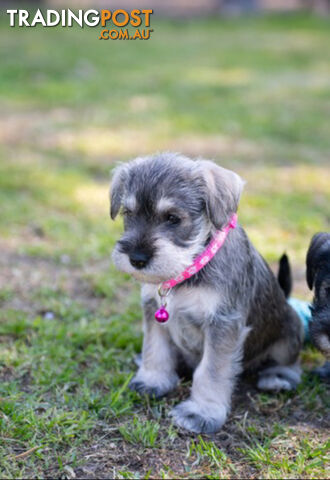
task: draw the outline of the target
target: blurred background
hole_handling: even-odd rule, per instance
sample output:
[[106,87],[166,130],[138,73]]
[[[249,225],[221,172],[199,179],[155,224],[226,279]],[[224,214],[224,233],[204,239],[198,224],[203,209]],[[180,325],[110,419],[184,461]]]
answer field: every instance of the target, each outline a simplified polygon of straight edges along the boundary
[[[55,383],[59,411],[66,412],[56,424],[61,435],[70,423],[84,429],[75,416],[85,408],[99,420],[98,408],[111,404],[109,385],[123,385],[122,368],[133,371],[128,359],[141,345],[138,286],[129,278],[114,271],[110,261],[111,250],[121,231],[121,220],[109,222],[108,190],[111,170],[118,162],[162,150],[174,150],[193,157],[203,156],[237,172],[247,181],[238,216],[255,245],[276,270],[278,258],[286,250],[293,265],[296,297],[310,298],[304,278],[306,252],[312,235],[321,230],[330,231],[330,55],[329,0],[169,0],[73,1],[50,0],[35,2],[1,2],[0,35],[0,334],[2,341],[0,360],[3,395],[12,394],[24,415],[14,419],[15,404],[8,412],[7,436],[23,439],[28,448],[31,429],[27,423],[30,402]],[[152,7],[155,12],[151,19],[152,37],[147,41],[98,41],[100,28],[11,28],[4,8],[36,8],[38,3],[43,8],[135,8]],[[36,437],[51,434],[38,424]],[[23,474],[8,462],[11,475]],[[81,386],[71,394],[68,383]]]
[[[0,141],[2,195],[1,234],[6,249],[55,258],[65,255],[76,261],[108,256],[117,231],[107,216],[107,189],[111,170],[116,162],[164,149],[179,151],[188,155],[209,157],[239,172],[248,182],[242,200],[240,217],[252,238],[268,260],[275,261],[285,249],[299,268],[303,268],[305,252],[311,236],[315,231],[329,228],[329,113],[330,107],[329,18],[326,14],[329,4],[327,0],[204,0],[165,2],[153,0],[139,4],[154,7],[152,39],[145,41],[98,41],[99,28],[10,28],[8,15],[1,15]],[[105,1],[73,1],[51,0],[37,3],[53,7],[70,7],[105,6]],[[123,0],[120,7],[129,9],[138,5],[134,0]]]
[[[67,8],[107,8],[111,9],[116,8],[130,9],[135,8],[152,8],[157,15],[161,13],[167,16],[174,16],[181,15],[185,17],[189,17],[194,14],[233,14],[253,12],[284,12],[304,10],[306,12],[316,12],[320,14],[324,14],[329,13],[330,5],[329,0],[168,0],[165,2],[161,0],[117,0],[111,2],[104,0],[27,0],[15,3],[23,3],[24,5],[35,4],[50,6],[56,8],[62,7]],[[9,4],[13,4],[8,0],[1,0],[0,3]]]

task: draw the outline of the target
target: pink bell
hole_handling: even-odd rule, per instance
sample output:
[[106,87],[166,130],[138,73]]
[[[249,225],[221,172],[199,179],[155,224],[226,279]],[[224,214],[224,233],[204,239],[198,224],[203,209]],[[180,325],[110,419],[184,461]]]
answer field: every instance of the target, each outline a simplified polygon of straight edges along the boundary
[[165,306],[162,305],[155,313],[155,320],[160,323],[165,323],[167,322],[169,318],[169,314],[165,307]]

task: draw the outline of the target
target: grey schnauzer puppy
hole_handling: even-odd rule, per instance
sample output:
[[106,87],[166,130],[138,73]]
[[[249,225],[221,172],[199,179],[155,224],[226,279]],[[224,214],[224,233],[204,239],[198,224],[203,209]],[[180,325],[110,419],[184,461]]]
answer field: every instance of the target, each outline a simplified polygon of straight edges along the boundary
[[330,379],[330,233],[323,232],[315,235],[312,239],[306,258],[306,264],[307,268],[306,273],[307,282],[310,289],[314,289],[314,297],[312,307],[312,321],[310,325],[310,333],[311,339],[314,344],[325,356],[327,360],[323,367],[316,369],[316,373],[329,381]]
[[315,235],[312,240],[307,254],[306,263],[307,268],[306,273],[307,282],[310,289],[314,289],[314,296],[312,310],[312,320],[310,328],[311,336],[313,342],[319,350],[324,353],[328,360],[330,360],[330,233],[323,232]]
[[287,303],[278,282],[264,260],[254,248],[241,226],[229,232],[224,244],[209,263],[196,274],[171,290],[167,298],[167,309],[171,317],[167,324],[158,324],[153,315],[160,305],[158,284],[176,276],[189,266],[210,241],[215,231],[226,226],[237,209],[243,185],[242,179],[235,173],[206,160],[193,160],[176,154],[166,153],[137,159],[116,169],[111,187],[111,216],[113,220],[122,209],[125,232],[113,250],[113,260],[119,270],[129,273],[142,283],[142,301],[144,316],[144,338],[141,364],[130,386],[139,392],[161,397],[175,388],[179,380],[178,371],[183,364],[194,371],[190,398],[177,405],[171,412],[175,422],[190,431],[209,433],[218,431],[224,423],[229,411],[236,377],[244,369],[259,369],[258,388],[266,390],[290,390],[300,382],[300,370],[297,363],[303,333],[299,318]]

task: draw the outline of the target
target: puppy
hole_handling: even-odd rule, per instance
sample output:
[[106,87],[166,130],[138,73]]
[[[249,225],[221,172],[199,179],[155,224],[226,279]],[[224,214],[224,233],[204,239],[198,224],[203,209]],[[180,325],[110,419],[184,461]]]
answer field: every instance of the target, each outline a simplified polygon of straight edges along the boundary
[[314,289],[314,295],[312,307],[312,321],[310,325],[310,333],[311,339],[314,344],[325,356],[327,360],[324,366],[319,369],[317,373],[330,380],[330,286],[330,233],[323,232],[317,234],[313,237],[307,254],[306,263],[307,268],[306,273],[307,283],[310,289]]
[[[160,397],[172,391],[179,382],[178,371],[183,364],[194,371],[190,398],[177,405],[170,413],[176,424],[196,433],[209,433],[218,431],[227,419],[236,378],[243,369],[260,369],[258,387],[265,390],[288,390],[296,387],[300,380],[300,372],[297,361],[302,341],[302,328],[298,317],[289,305],[275,277],[263,259],[253,247],[241,226],[228,230],[231,219],[237,210],[244,182],[237,174],[206,160],[195,161],[177,154],[165,153],[135,160],[116,169],[112,182],[110,215],[113,220],[122,210],[125,232],[114,248],[113,260],[118,269],[130,274],[142,283],[142,296],[144,335],[141,365],[130,386],[138,392]],[[205,266],[182,282],[183,274],[212,242],[220,230],[229,231],[223,245]],[[166,298],[169,321],[160,325],[153,316],[164,300],[159,294],[159,284],[174,278],[181,280],[177,285],[160,293]]]

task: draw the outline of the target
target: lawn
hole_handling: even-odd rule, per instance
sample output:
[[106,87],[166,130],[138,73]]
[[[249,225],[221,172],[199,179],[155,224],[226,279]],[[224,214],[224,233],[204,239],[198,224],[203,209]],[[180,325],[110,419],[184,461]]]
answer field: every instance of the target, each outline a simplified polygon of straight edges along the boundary
[[159,150],[176,150],[192,156],[206,156],[240,173],[247,182],[239,212],[240,220],[257,247],[275,269],[279,256],[286,250],[294,267],[296,297],[311,298],[304,281],[304,259],[311,236],[317,231],[329,230],[330,218],[330,48],[329,20],[299,16],[280,17],[175,21],[155,20],[153,38],[148,41],[98,41],[95,29],[10,29],[3,17],[0,24],[0,373],[0,478],[110,478],[329,478],[327,444],[329,423],[326,386],[308,372],[323,359],[310,345],[301,353],[305,377],[296,392],[271,395],[258,392],[252,380],[244,380],[235,394],[231,416],[222,431],[213,436],[194,436],[173,427],[166,415],[171,407],[190,392],[187,382],[168,398],[159,402],[129,392],[127,385],[135,369],[133,358],[141,349],[141,317],[138,285],[128,277],[116,272],[110,261],[110,252],[122,229],[121,221],[109,222],[108,189],[111,169],[120,161]]

